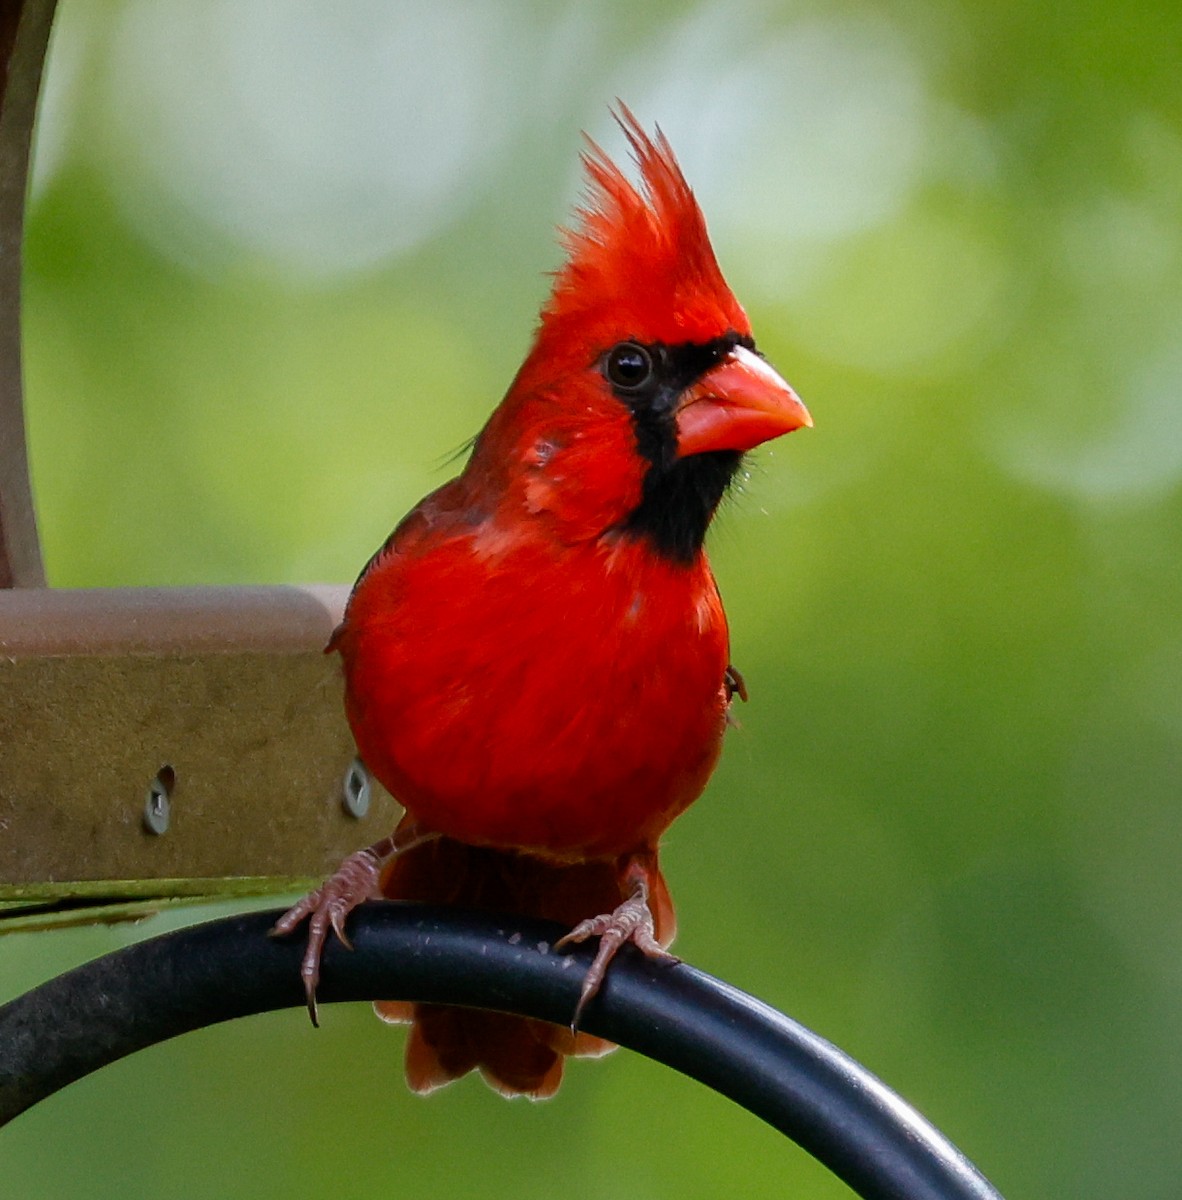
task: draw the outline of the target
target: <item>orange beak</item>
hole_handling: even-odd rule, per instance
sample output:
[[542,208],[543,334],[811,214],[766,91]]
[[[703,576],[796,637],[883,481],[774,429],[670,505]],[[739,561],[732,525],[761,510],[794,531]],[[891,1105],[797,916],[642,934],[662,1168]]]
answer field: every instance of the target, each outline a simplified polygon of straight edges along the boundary
[[719,450],[746,451],[768,440],[813,424],[810,414],[792,389],[767,362],[748,349],[740,346],[734,348],[721,363],[709,371],[685,393],[676,415],[678,457]]

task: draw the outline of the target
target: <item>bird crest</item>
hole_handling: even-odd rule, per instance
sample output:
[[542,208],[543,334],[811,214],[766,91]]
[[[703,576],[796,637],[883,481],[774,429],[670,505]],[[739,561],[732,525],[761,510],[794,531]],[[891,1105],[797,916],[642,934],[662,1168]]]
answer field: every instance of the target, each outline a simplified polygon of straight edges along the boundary
[[641,179],[636,187],[599,146],[589,138],[582,158],[588,185],[586,198],[576,211],[576,226],[559,231],[568,259],[555,275],[552,293],[544,308],[539,336],[577,327],[581,337],[605,344],[624,335],[675,344],[687,341],[707,341],[729,331],[749,333],[746,315],[726,284],[710,243],[704,217],[667,139],[658,127],[651,138],[622,102],[615,117],[627,139]]

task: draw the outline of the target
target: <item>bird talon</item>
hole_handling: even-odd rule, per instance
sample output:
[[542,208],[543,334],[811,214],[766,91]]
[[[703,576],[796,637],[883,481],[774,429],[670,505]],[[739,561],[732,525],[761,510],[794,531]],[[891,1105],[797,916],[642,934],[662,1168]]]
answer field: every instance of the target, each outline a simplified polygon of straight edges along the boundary
[[314,1027],[319,1027],[316,993],[320,978],[320,964],[330,929],[346,949],[353,950],[353,944],[346,931],[345,924],[348,914],[376,892],[380,871],[381,859],[370,849],[365,849],[346,858],[333,876],[281,916],[270,931],[270,936],[282,936],[293,932],[305,919],[309,920],[308,937],[300,972],[304,985],[309,1016]]
[[344,922],[348,912],[338,903],[333,906],[330,911],[330,923],[335,934],[340,943],[347,949],[352,951],[354,946],[345,929]]
[[634,876],[632,894],[612,912],[583,920],[554,944],[557,950],[597,935],[601,941],[585,976],[570,1026],[571,1033],[577,1033],[585,1008],[599,992],[610,964],[622,946],[629,941],[649,958],[679,961],[665,950],[656,939],[653,915],[648,902],[648,887],[643,874]]
[[318,977],[314,980],[310,981],[305,977],[305,1002],[311,1024],[315,1028],[319,1028],[318,1008],[316,990],[319,981]]
[[740,701],[745,702],[749,701],[749,693],[742,673],[732,665],[728,665],[724,677],[728,704],[737,695]]

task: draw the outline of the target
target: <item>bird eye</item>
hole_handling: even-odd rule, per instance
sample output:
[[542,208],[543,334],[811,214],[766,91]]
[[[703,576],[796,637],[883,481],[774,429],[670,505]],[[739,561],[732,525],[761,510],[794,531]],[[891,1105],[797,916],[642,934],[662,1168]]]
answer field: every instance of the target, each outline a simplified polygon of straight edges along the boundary
[[611,349],[605,359],[604,372],[609,382],[620,391],[631,393],[641,391],[651,383],[655,372],[653,356],[646,348],[634,342],[622,342]]

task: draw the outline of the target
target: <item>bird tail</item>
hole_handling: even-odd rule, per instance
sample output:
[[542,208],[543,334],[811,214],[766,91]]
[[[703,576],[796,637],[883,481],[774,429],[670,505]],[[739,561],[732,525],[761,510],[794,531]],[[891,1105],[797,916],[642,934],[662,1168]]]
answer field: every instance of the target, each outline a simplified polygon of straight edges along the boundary
[[[382,891],[387,898],[499,911],[553,920],[570,927],[585,918],[612,912],[624,898],[624,860],[608,859],[565,864],[514,852],[469,846],[445,837],[406,849],[389,863],[382,876]],[[612,1042],[542,1021],[495,1012],[424,1003],[378,1000],[374,1008],[385,1021],[412,1024],[406,1044],[406,1077],[411,1090],[426,1094],[476,1069],[491,1087],[506,1096],[525,1095],[537,1100],[553,1095],[561,1081],[566,1056],[597,1057],[615,1048]],[[654,857],[650,875],[650,900],[658,942],[667,946],[676,930],[672,901]]]

